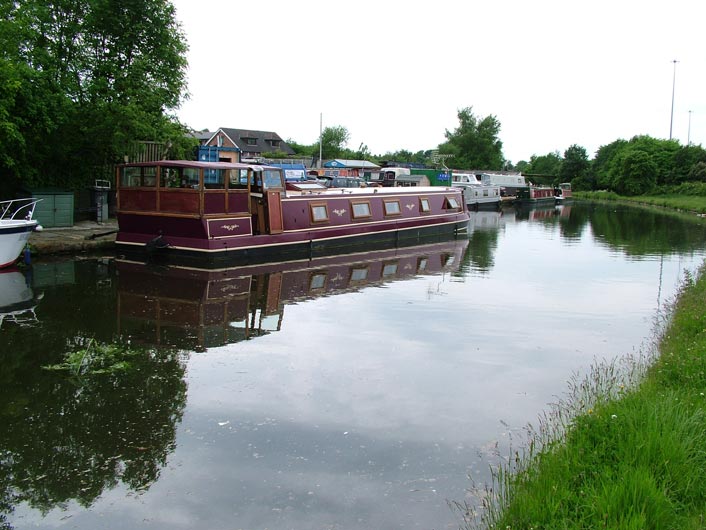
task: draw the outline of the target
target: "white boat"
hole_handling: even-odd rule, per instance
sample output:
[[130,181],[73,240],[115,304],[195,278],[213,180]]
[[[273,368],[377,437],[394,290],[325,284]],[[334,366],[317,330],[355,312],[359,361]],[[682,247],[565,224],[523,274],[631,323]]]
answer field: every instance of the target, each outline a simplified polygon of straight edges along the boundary
[[493,184],[485,184],[474,174],[468,173],[452,172],[452,186],[463,189],[463,193],[464,199],[469,209],[494,208],[499,208],[501,204],[501,186]]
[[33,217],[36,204],[42,199],[26,198],[28,199],[18,199],[0,202],[0,268],[7,267],[15,263],[26,245],[32,231],[41,230],[41,226]]

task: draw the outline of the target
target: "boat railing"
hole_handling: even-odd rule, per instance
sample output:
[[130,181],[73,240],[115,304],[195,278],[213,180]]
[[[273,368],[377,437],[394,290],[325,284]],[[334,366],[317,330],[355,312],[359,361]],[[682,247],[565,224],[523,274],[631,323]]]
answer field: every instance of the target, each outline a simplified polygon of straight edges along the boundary
[[31,220],[33,217],[36,204],[43,199],[39,198],[25,198],[21,199],[15,199],[7,201],[0,201],[0,220],[14,220],[18,219]]

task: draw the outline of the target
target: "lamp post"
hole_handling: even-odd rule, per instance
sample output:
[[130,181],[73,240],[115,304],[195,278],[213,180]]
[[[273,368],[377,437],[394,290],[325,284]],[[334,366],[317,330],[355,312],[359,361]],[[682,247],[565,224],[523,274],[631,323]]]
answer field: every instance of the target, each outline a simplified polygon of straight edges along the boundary
[[671,109],[670,124],[670,128],[669,139],[672,140],[673,122],[674,105],[675,83],[676,65],[678,61],[673,59],[673,85],[672,96]]

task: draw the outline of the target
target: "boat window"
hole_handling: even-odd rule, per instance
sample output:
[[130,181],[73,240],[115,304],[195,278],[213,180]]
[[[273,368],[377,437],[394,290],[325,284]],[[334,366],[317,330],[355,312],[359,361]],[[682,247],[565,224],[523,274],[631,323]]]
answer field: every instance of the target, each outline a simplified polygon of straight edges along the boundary
[[193,189],[199,189],[199,168],[184,168],[182,176],[182,187],[185,187]]
[[131,187],[154,187],[156,182],[156,166],[127,166],[122,168],[120,183],[120,186],[124,188]]
[[392,201],[384,201],[385,215],[398,215],[401,213],[400,204],[398,200]]
[[328,221],[329,217],[328,218],[327,204],[310,204],[311,212],[311,216],[312,222],[323,222]]
[[205,169],[204,172],[204,189],[225,189],[225,170],[221,169]]
[[263,176],[264,188],[267,189],[284,189],[282,174],[281,170],[263,170],[262,172]]
[[421,197],[423,198],[420,198],[420,210],[422,213],[429,212],[431,211],[431,207],[429,199],[425,197]]
[[371,213],[370,204],[368,201],[359,201],[357,202],[351,202],[352,211],[352,215],[354,219],[362,218],[367,217],[371,217]]
[[228,185],[230,189],[247,189],[248,183],[248,169],[231,169],[227,170],[228,180]]
[[459,203],[456,197],[447,196],[446,198],[445,205],[445,209],[459,209]]
[[419,259],[418,257],[417,268],[417,272],[420,273],[426,271],[428,262],[428,258],[426,257],[420,257]]
[[178,169],[179,168],[163,167],[161,169],[160,187],[165,188],[176,188],[180,187],[180,177]]

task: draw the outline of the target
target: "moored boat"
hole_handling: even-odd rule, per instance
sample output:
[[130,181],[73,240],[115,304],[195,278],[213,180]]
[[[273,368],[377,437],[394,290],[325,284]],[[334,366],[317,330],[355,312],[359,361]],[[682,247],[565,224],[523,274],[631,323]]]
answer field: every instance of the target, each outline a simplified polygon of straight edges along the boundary
[[329,189],[317,182],[285,182],[282,170],[276,167],[237,163],[186,161],[158,161],[119,165],[117,170],[118,230],[116,245],[123,254],[153,253],[190,260],[241,262],[255,262],[336,252],[348,252],[362,245],[383,246],[416,244],[435,238],[449,237],[466,230],[468,215],[460,190],[452,187],[366,188]]
[[8,267],[15,263],[26,245],[32,231],[41,230],[41,226],[33,217],[36,204],[42,199],[27,198],[4,201],[0,202],[0,268]]
[[483,184],[475,174],[469,173],[452,172],[452,186],[462,189],[465,203],[469,209],[496,209],[500,207],[501,203],[501,186],[492,184]]
[[546,186],[535,186],[531,185],[526,188],[517,190],[515,201],[515,204],[522,205],[545,204],[554,204],[556,201],[554,193],[554,188]]
[[559,203],[563,202],[572,197],[572,192],[571,183],[561,183],[554,189],[555,201]]

